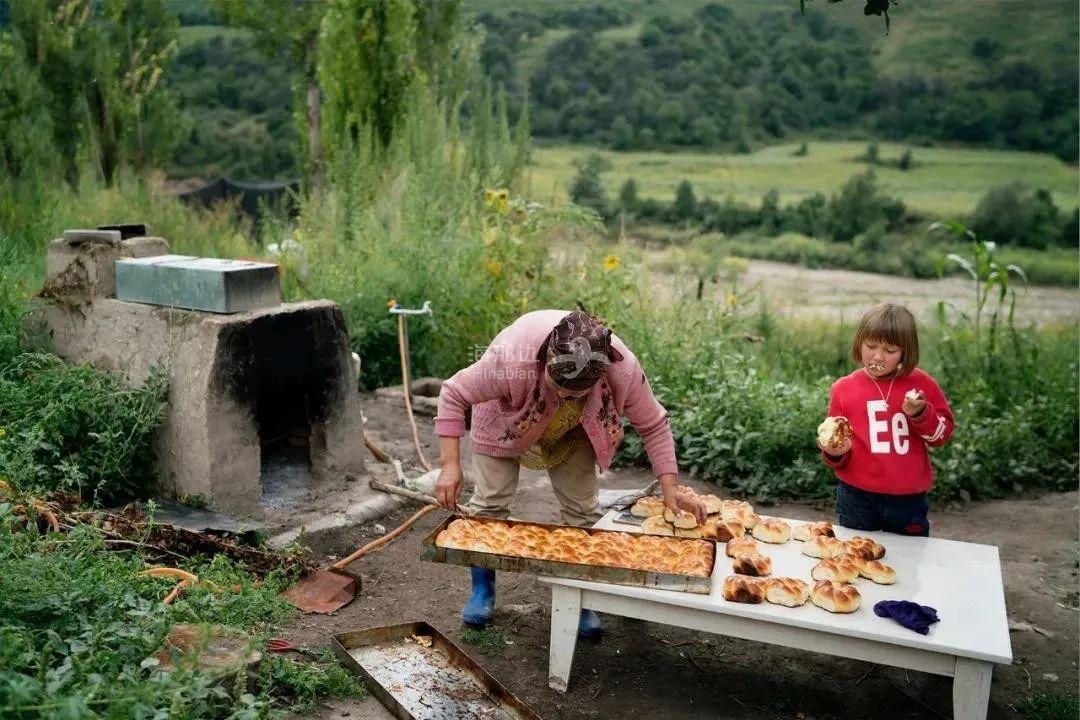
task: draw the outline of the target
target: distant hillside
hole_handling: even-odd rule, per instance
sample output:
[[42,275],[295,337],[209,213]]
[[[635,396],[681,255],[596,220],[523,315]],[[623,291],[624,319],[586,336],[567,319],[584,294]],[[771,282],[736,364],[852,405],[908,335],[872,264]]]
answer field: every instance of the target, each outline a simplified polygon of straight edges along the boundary
[[[488,75],[507,87],[512,114],[520,109],[527,87],[534,136],[541,142],[581,142],[617,150],[705,149],[746,153],[779,143],[804,140],[877,138],[912,144],[956,144],[1051,152],[1070,163],[1077,164],[1077,27],[1080,11],[1072,0],[904,0],[893,10],[891,32],[885,36],[883,19],[863,17],[861,0],[808,0],[806,15],[798,13],[798,0],[738,0],[709,4],[700,0],[465,0],[488,34],[481,52]],[[278,178],[296,175],[299,144],[293,121],[293,74],[284,58],[267,58],[256,50],[245,32],[222,26],[205,0],[168,0],[168,7],[181,17],[180,52],[169,78],[194,123],[174,157],[174,176],[230,174],[248,178]]]
[[753,146],[790,137],[863,135],[912,142],[953,142],[1051,152],[1074,164],[1077,156],[1077,3],[1063,0],[1032,3],[1015,0],[903,1],[892,13],[892,32],[886,36],[881,18],[864,18],[859,0],[832,5],[817,0],[800,15],[797,0],[748,0],[710,4],[688,0],[533,3],[521,1],[469,0],[488,32],[483,57],[489,74],[505,83],[519,105],[527,88],[535,136],[596,143],[619,149],[700,146],[747,151]]
[[222,175],[251,180],[284,179],[298,175],[297,155],[300,147],[293,116],[293,71],[285,58],[268,58],[256,49],[247,31],[224,26],[205,0],[167,0],[166,7],[180,17],[179,51],[167,80],[180,95],[182,107],[191,121],[189,131],[176,148],[170,173],[174,176],[211,178]]

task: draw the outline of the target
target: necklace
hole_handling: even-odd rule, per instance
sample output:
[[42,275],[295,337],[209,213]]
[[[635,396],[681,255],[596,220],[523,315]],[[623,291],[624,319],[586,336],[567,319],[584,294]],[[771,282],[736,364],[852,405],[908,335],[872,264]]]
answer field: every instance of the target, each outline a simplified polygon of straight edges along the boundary
[[892,378],[889,385],[887,393],[882,393],[880,385],[875,378],[874,378],[864,366],[864,371],[867,376],[871,380],[885,404],[888,408],[888,402],[896,377],[895,372]]

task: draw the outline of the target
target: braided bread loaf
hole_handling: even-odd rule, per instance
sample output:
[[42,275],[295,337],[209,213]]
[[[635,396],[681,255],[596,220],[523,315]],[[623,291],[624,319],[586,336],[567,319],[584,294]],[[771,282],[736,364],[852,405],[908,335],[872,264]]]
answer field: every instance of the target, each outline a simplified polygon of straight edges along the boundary
[[777,544],[782,544],[787,542],[791,537],[791,528],[786,522],[777,518],[761,518],[753,527],[751,533],[754,538],[768,543]]
[[757,577],[770,575],[772,570],[772,563],[769,557],[757,553],[741,552],[735,555],[733,559],[732,566],[733,572],[742,575]]
[[826,521],[820,522],[808,523],[795,526],[792,530],[792,539],[805,542],[816,536],[823,536],[834,537],[835,533],[832,524]]
[[665,507],[664,501],[661,498],[652,496],[646,496],[637,500],[632,507],[630,513],[636,516],[645,518],[663,514]]
[[726,542],[734,538],[740,538],[744,536],[745,531],[742,525],[735,522],[728,522],[723,520],[718,516],[708,516],[705,524],[702,528],[704,537],[716,540],[720,542]]
[[697,526],[697,520],[693,513],[681,509],[677,513],[665,507],[663,515],[665,521],[674,524],[675,528],[688,529],[693,528]]
[[811,601],[816,605],[830,612],[837,613],[850,613],[856,611],[859,607],[861,599],[860,593],[853,585],[840,583],[829,580],[818,580],[811,591]]
[[804,543],[801,549],[801,553],[811,557],[824,558],[832,558],[844,553],[844,543],[836,538],[825,536],[814,536]]
[[721,512],[723,508],[723,501],[715,495],[709,494],[705,494],[703,495],[699,495],[697,499],[701,501],[705,506],[707,514],[717,514]]
[[758,516],[754,513],[753,508],[750,504],[743,501],[730,500],[722,502],[722,508],[720,514],[723,521],[737,523],[748,529],[753,528],[759,520]]
[[726,545],[726,554],[733,559],[735,555],[741,552],[758,552],[758,545],[754,539],[747,537],[737,537],[728,541]]
[[792,607],[800,606],[805,604],[810,595],[810,586],[805,582],[795,578],[786,577],[784,578],[772,578],[764,581],[765,586],[766,600],[771,603]]
[[811,575],[814,580],[830,580],[842,583],[853,583],[859,575],[859,569],[852,556],[842,555],[831,559],[822,559],[812,570]]
[[895,570],[891,567],[877,560],[868,560],[854,556],[847,555],[856,567],[859,575],[870,580],[875,583],[885,585],[894,584],[897,578]]
[[651,535],[670,536],[674,536],[674,526],[663,519],[663,514],[647,517],[642,523],[642,531]]
[[732,575],[725,578],[722,590],[724,599],[733,602],[756,604],[763,602],[765,598],[764,584],[758,580],[738,575]]
[[885,547],[872,539],[864,537],[856,536],[845,542],[844,547],[844,552],[869,560],[877,560],[883,557],[886,552]]

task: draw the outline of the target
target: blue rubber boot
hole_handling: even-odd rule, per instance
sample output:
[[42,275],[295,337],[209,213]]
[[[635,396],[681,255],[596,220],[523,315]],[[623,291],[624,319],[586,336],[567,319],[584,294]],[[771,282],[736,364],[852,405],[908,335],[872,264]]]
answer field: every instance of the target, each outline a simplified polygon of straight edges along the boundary
[[596,612],[592,610],[585,609],[581,611],[579,619],[578,634],[579,638],[587,640],[598,640],[602,634],[602,629],[601,622]]
[[471,568],[472,594],[462,611],[462,619],[466,624],[482,627],[490,623],[493,612],[495,600],[495,572],[489,569]]

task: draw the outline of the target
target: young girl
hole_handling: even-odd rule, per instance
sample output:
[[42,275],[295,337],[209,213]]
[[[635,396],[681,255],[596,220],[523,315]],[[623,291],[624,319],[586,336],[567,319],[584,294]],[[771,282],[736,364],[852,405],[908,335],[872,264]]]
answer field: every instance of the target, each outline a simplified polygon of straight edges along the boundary
[[854,435],[836,444],[818,442],[824,462],[835,470],[839,481],[836,498],[839,524],[852,529],[870,531],[882,530],[909,535],[929,536],[926,495],[934,480],[927,448],[945,444],[954,430],[954,419],[945,396],[933,378],[917,367],[919,354],[915,319],[909,310],[896,304],[883,303],[869,310],[860,321],[852,346],[852,358],[861,367],[831,385],[828,415],[847,417]]

